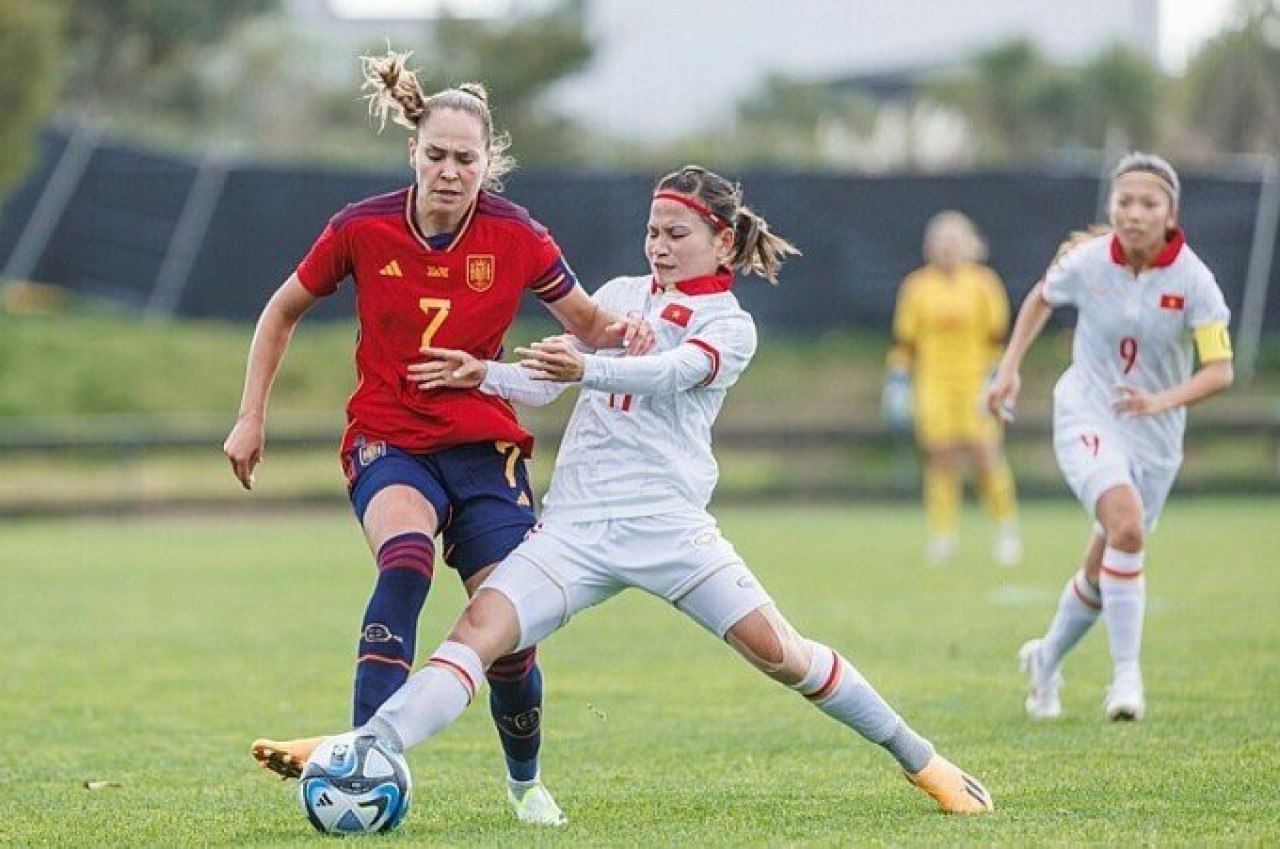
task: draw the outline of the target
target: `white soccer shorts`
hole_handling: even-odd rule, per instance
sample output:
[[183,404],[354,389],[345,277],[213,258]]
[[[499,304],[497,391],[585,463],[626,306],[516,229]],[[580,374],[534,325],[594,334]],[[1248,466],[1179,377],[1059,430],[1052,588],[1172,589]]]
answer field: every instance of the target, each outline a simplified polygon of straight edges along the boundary
[[1069,486],[1091,517],[1096,519],[1097,502],[1106,491],[1120,485],[1130,485],[1138,492],[1143,508],[1144,528],[1147,535],[1154,531],[1177,474],[1179,467],[1157,468],[1141,465],[1133,459],[1124,436],[1113,424],[1085,416],[1058,416],[1054,424],[1054,451],[1059,466]]
[[553,521],[538,525],[481,585],[501,591],[515,606],[520,622],[520,650],[537,643],[566,624],[578,612],[602,602],[629,587],[636,587],[666,600],[720,638],[746,614],[773,601],[729,542],[722,537],[712,517],[705,513],[680,513],[579,523]]

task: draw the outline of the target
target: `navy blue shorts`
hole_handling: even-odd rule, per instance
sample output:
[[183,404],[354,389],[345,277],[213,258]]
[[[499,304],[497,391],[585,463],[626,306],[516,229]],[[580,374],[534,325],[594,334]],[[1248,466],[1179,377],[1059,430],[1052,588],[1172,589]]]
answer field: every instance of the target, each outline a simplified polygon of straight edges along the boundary
[[354,447],[344,459],[350,501],[361,523],[372,498],[385,487],[404,484],[420,492],[435,509],[443,536],[443,557],[446,564],[457,571],[464,582],[481,569],[504,559],[523,539],[536,520],[533,507],[534,498],[525,463],[516,446],[505,441],[468,444],[417,456],[378,441]]

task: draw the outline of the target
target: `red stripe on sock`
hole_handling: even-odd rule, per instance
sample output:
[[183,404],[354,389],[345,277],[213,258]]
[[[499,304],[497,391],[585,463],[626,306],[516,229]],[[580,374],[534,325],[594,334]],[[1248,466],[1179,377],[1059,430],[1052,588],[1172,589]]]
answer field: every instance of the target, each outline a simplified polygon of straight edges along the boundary
[[1096,610],[1101,610],[1102,608],[1100,601],[1092,599],[1083,593],[1077,581],[1072,580],[1072,588],[1079,600],[1087,606]]
[[536,647],[531,647],[522,651],[500,658],[490,665],[486,673],[487,679],[491,681],[508,682],[520,681],[526,678],[536,663]]
[[445,667],[455,674],[460,680],[468,694],[467,698],[469,703],[474,697],[477,689],[475,681],[471,677],[466,670],[459,665],[447,659],[435,656],[428,660],[427,665],[435,665]]
[[1135,572],[1130,572],[1118,571],[1108,567],[1105,564],[1101,566],[1101,572],[1113,579],[1131,581],[1140,578],[1143,574],[1143,570],[1139,569]]
[[411,664],[398,659],[389,658],[372,654],[366,654],[358,657],[357,663],[362,663],[367,661],[371,661],[401,667],[411,672]]
[[812,701],[819,701],[828,696],[835,690],[838,685],[841,674],[841,657],[832,651],[833,663],[832,669],[823,685],[819,689],[812,693],[806,695],[806,698]]

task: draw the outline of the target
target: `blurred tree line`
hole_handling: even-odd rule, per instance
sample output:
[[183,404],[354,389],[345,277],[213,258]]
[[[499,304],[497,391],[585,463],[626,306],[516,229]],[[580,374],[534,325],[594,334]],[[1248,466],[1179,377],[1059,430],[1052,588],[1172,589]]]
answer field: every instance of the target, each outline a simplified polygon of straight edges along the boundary
[[[497,20],[442,18],[427,24],[405,24],[393,35],[397,49],[413,48],[424,85],[432,89],[476,78],[488,85],[499,125],[514,135],[514,151],[525,166],[656,167],[690,157],[726,166],[771,165],[866,170],[961,167],[1036,161],[1061,150],[1096,149],[1115,137],[1132,146],[1153,147],[1185,162],[1223,152],[1280,152],[1280,7],[1275,0],[1238,0],[1230,26],[1202,46],[1180,77],[1164,76],[1146,55],[1122,44],[1108,48],[1080,67],[1054,64],[1027,40],[996,44],[960,66],[915,76],[893,96],[878,95],[856,79],[841,81],[771,77],[738,105],[730,128],[718,127],[661,143],[612,138],[554,112],[548,90],[587,65],[594,51],[577,3],[565,1],[539,12]],[[308,42],[286,14],[286,0],[46,0],[0,0],[0,170],[0,193],[29,165],[37,131],[54,113],[88,114],[118,134],[195,152],[221,147],[254,158],[323,161],[381,169],[403,160],[403,140],[395,134],[375,144],[358,92],[360,80],[354,54],[333,58],[334,47]],[[387,46],[376,42],[360,49],[377,53]]]

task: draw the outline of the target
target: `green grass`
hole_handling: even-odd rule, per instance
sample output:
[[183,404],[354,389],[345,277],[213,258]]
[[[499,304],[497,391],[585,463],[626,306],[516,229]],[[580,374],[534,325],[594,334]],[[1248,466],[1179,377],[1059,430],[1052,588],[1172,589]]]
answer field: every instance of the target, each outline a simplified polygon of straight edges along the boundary
[[[961,560],[945,570],[921,566],[919,512],[897,506],[723,510],[722,525],[802,632],[840,648],[917,728],[990,785],[1000,809],[982,820],[942,817],[900,778],[891,759],[742,664],[730,651],[660,603],[634,592],[582,616],[542,648],[547,684],[545,774],[572,821],[565,832],[533,831],[515,824],[503,806],[499,752],[484,709],[471,709],[453,729],[411,753],[416,799],[405,826],[380,844],[830,845],[1271,843],[1280,835],[1280,625],[1274,611],[1280,592],[1280,502],[1174,500],[1150,546],[1146,668],[1150,714],[1142,724],[1103,724],[1099,698],[1107,677],[1105,638],[1092,633],[1067,663],[1064,719],[1035,725],[1021,716],[1022,683],[1011,662],[1019,642],[1044,628],[1089,529],[1082,512],[1064,501],[1027,507],[1028,563],[1013,571],[986,563],[987,527],[967,514]],[[342,514],[118,523],[0,523],[0,843],[19,845],[187,845],[312,843],[318,841],[296,806],[293,787],[267,779],[246,755],[251,737],[336,731],[346,723],[353,641],[373,568],[354,523]],[[443,571],[423,622],[420,647],[438,642],[462,601],[457,581]]]
[[[150,321],[123,314],[77,312],[53,317],[0,315],[0,417],[91,415],[205,415],[235,420],[252,325],[209,321]],[[879,421],[879,399],[888,334],[852,328],[810,335],[761,326],[761,348],[725,407],[724,421],[777,423],[781,419],[798,422]],[[272,418],[324,415],[340,429],[343,407],[356,382],[353,361],[355,327],[350,321],[302,321],[272,390]],[[1047,415],[1051,386],[1070,359],[1069,338],[1058,333],[1038,342],[1025,364],[1022,411],[1031,419]],[[1253,406],[1280,392],[1280,339],[1267,339],[1264,344],[1256,383],[1215,401],[1215,405]],[[551,333],[555,326],[546,320],[520,322],[507,336],[508,348]],[[562,424],[570,405],[562,403],[545,412],[526,411],[528,421]]]

